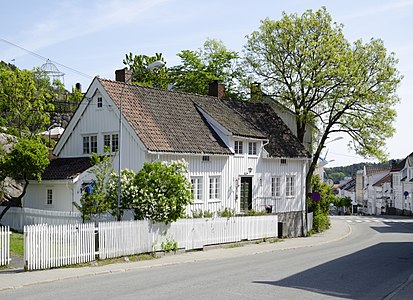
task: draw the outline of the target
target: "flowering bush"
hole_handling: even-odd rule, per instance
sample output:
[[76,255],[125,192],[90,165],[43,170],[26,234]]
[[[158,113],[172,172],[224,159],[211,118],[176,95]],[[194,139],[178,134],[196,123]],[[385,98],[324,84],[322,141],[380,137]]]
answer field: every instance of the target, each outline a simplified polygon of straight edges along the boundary
[[132,207],[134,210],[136,219],[150,219],[156,222],[162,222],[167,223],[175,221],[184,215],[185,207],[192,203],[191,184],[187,176],[187,164],[183,161],[174,161],[169,164],[162,162],[146,162],[143,167],[137,174],[135,180],[138,192],[137,197],[132,200]]
[[[182,161],[174,161],[169,164],[165,162],[149,162],[145,163],[142,169],[137,173],[131,170],[125,169],[121,170],[121,195],[120,212],[122,216],[125,209],[133,209],[135,220],[149,219],[155,222],[162,222],[167,223],[172,222],[183,216],[186,206],[192,202],[191,185],[187,177],[187,164]],[[107,187],[107,199],[110,204],[112,214],[116,216],[117,210],[118,188],[118,173],[112,172],[110,181]]]

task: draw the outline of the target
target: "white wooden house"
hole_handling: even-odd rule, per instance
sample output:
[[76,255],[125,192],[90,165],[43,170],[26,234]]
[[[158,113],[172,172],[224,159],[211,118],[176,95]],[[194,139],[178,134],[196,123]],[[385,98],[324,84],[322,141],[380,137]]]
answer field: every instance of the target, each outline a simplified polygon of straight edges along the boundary
[[372,215],[379,215],[385,212],[381,207],[386,207],[391,190],[390,181],[391,183],[390,171],[389,167],[384,166],[366,165],[361,172],[357,171],[356,184],[356,201],[357,199],[357,189],[361,189],[362,198],[362,202],[357,201],[361,207],[360,211],[367,214]]
[[392,194],[390,199],[395,210],[395,214],[400,214],[411,215],[413,211],[413,153],[412,153],[404,159],[399,163],[393,165],[391,170],[392,180]]
[[[229,208],[241,213],[251,209],[262,211],[268,206],[289,229],[283,231],[292,236],[301,235],[305,226],[305,179],[310,155],[269,105],[262,103],[252,103],[223,99],[223,86],[216,82],[210,86],[210,97],[125,84],[126,70],[117,70],[117,81],[94,78],[78,108],[53,152],[58,157],[47,170],[45,174],[54,174],[54,165],[66,170],[66,177],[44,176],[40,184],[30,183],[23,205],[43,209],[48,206],[65,210],[76,210],[71,203],[79,203],[82,185],[89,180],[87,170],[90,166],[86,161],[93,151],[102,153],[105,144],[121,154],[121,167],[138,171],[146,161],[169,161],[183,159],[188,162],[189,176],[193,185],[194,203],[186,209],[189,214],[194,210],[209,210],[213,212]],[[74,170],[72,160],[83,161],[83,169]],[[114,158],[114,169],[118,170],[118,159]],[[121,117],[122,135],[118,134]],[[120,116],[120,104],[122,104],[122,116]]]

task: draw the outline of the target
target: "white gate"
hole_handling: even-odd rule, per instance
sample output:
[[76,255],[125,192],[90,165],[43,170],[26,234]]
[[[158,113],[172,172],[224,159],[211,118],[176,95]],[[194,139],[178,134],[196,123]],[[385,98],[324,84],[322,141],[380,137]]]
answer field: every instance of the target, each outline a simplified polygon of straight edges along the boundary
[[24,227],[24,246],[25,268],[27,270],[45,269],[67,265],[89,262],[95,260],[95,226],[92,222],[88,224],[49,225],[30,225]]

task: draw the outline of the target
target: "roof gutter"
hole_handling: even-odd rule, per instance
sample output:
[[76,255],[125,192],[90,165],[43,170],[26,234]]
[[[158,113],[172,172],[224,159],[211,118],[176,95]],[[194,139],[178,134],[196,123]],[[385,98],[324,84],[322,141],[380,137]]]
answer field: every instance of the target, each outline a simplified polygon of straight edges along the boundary
[[176,155],[195,156],[220,156],[225,157],[235,155],[232,153],[225,154],[223,153],[204,153],[186,152],[175,152],[157,151],[147,150],[148,155],[149,154],[158,155]]

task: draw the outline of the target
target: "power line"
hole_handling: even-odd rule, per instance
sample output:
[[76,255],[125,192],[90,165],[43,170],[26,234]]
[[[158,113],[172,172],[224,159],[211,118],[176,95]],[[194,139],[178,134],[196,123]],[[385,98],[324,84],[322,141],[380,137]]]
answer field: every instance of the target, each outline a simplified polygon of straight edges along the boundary
[[51,60],[47,58],[32,51],[26,49],[20,46],[2,38],[0,38],[0,41],[20,49],[31,55],[32,55],[40,59],[45,61],[49,61],[53,63],[78,74],[86,78],[91,79],[94,77],[87,74],[67,66],[60,63],[56,61]]

